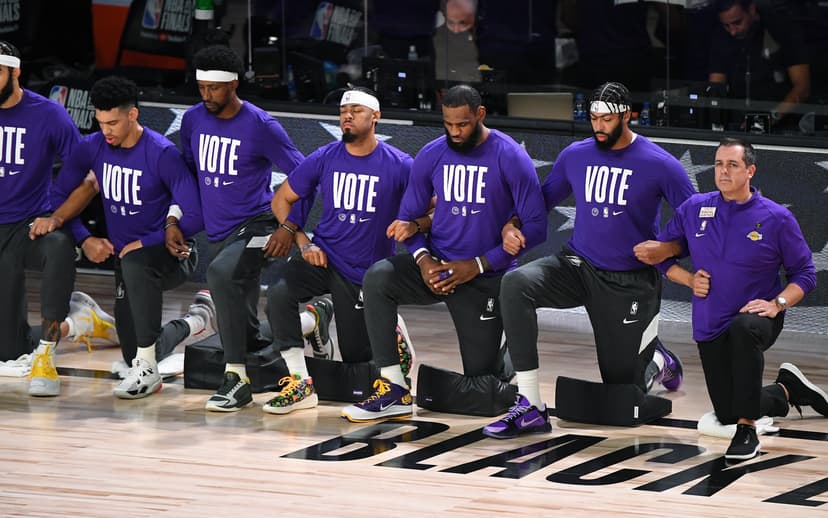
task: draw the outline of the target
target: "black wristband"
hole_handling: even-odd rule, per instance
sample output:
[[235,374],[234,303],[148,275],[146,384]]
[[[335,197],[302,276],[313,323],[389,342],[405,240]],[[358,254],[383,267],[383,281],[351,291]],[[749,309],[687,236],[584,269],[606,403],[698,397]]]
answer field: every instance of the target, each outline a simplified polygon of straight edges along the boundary
[[294,229],[284,223],[281,223],[279,226],[289,232],[290,234],[295,235],[296,233],[296,229]]

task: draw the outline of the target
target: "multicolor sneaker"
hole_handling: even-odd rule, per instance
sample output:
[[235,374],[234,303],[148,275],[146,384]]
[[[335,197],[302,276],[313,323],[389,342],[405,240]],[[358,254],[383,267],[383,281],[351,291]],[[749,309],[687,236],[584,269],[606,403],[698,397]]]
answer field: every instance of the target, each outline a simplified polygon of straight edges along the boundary
[[268,413],[277,414],[286,414],[296,410],[312,408],[318,406],[318,397],[313,386],[313,382],[311,378],[302,379],[300,374],[292,374],[294,375],[283,377],[279,382],[279,386],[283,387],[280,392],[263,406],[263,410]]
[[659,351],[664,359],[664,365],[660,373],[657,375],[656,380],[660,382],[664,388],[670,391],[676,391],[681,385],[683,378],[683,366],[678,356],[664,346],[660,341],[656,341],[656,350]]
[[236,372],[225,372],[222,385],[212,397],[206,403],[205,408],[210,411],[231,412],[240,410],[253,404],[252,393],[249,378],[242,379]]
[[189,306],[187,315],[184,318],[190,315],[199,317],[204,323],[204,328],[184,339],[179,345],[187,346],[205,339],[215,334],[218,330],[218,322],[214,303],[209,290],[199,290],[195,295],[193,304]]
[[341,416],[351,422],[363,422],[386,418],[408,418],[412,416],[413,410],[413,401],[409,389],[395,384],[386,378],[380,377],[372,384],[375,391],[367,400],[347,406],[342,411]]
[[157,371],[157,367],[152,365],[145,360],[135,357],[132,361],[132,366],[124,379],[114,388],[113,393],[116,397],[123,399],[138,399],[146,397],[161,390],[162,386],[162,379]]
[[755,427],[745,424],[737,424],[736,432],[725,454],[725,460],[747,460],[756,456],[760,450],[760,443],[758,439]]
[[50,344],[40,344],[35,352],[30,375],[29,376],[29,386],[28,391],[30,396],[58,396],[60,393],[60,379],[55,367],[54,354],[54,345]]
[[306,305],[306,310],[312,314],[315,318],[315,325],[313,331],[303,336],[312,349],[314,358],[332,360],[333,358],[333,345],[330,338],[329,328],[334,312],[333,302],[330,298],[325,297],[318,299],[315,303]]
[[802,416],[801,406],[810,406],[815,410],[824,416],[828,417],[828,395],[822,389],[810,382],[800,370],[794,365],[790,363],[781,363],[777,378],[775,382],[784,386],[788,392],[788,398],[789,404],[795,407]]
[[402,315],[397,314],[397,324],[396,328],[397,342],[401,369],[404,377],[408,378],[410,373],[413,368],[415,361],[415,351]]
[[484,427],[483,434],[492,438],[503,439],[513,438],[525,434],[547,433],[551,431],[552,427],[549,421],[548,409],[540,410],[529,402],[524,396],[517,394],[515,405],[511,407],[507,415],[501,419]]
[[111,344],[120,344],[115,325],[115,318],[103,311],[94,299],[83,292],[76,291],[71,293],[70,304],[70,311],[67,317],[73,324],[73,335],[66,337],[70,340],[85,343],[89,351],[92,352],[92,339],[102,340]]

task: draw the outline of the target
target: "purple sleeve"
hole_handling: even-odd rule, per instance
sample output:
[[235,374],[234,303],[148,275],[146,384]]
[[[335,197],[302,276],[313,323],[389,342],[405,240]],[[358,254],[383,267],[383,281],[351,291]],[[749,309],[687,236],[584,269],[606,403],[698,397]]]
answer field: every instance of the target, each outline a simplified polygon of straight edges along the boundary
[[797,284],[806,294],[813,290],[816,286],[816,275],[812,252],[804,238],[800,227],[793,215],[788,210],[783,223],[783,229],[779,234],[779,247],[782,254],[782,260],[788,282]]
[[266,156],[285,173],[289,175],[303,160],[303,155],[295,146],[279,122],[272,118],[267,120],[265,127],[269,145],[265,147],[268,151]]
[[183,213],[180,223],[181,230],[185,237],[190,238],[204,229],[202,211],[197,183],[193,173],[187,167],[182,156],[174,146],[168,146],[163,152],[158,162],[160,176],[172,194],[173,202],[179,205]]
[[[408,182],[402,198],[398,219],[405,221],[411,221],[426,214],[434,191],[432,181],[433,164],[428,157],[428,153],[421,152],[412,160]],[[428,248],[424,234],[416,233],[403,243],[412,252],[420,248]]]
[[290,172],[287,181],[299,198],[292,206],[287,219],[302,229],[307,222],[308,216],[313,204],[323,169],[324,161],[322,157],[321,150],[318,150],[307,157]]
[[674,158],[666,162],[666,174],[662,176],[664,180],[662,187],[664,196],[674,211],[696,192],[684,168],[679,161]]
[[[53,209],[60,207],[68,197],[84,180],[89,171],[91,165],[88,160],[92,147],[87,139],[72,145],[71,152],[66,156],[62,155],[63,164],[51,187],[50,196],[51,205]],[[91,235],[79,218],[74,218],[66,224],[77,244]]]
[[567,151],[565,149],[558,158],[553,166],[552,170],[546,178],[542,186],[542,192],[547,212],[551,210],[572,193],[572,188],[566,175],[563,162]]
[[[64,164],[70,159],[72,153],[80,141],[81,137],[79,131],[64,109],[59,111],[62,112],[58,135],[56,142],[58,155]],[[65,225],[78,244],[91,234],[83,224],[80,218],[76,217],[68,221]],[[57,205],[53,205],[53,209],[57,207]]]
[[[547,232],[547,213],[537,174],[531,159],[522,149],[515,153],[510,153],[501,160],[505,166],[503,170],[509,170],[508,174],[504,175],[509,185],[517,215],[521,222],[521,230],[526,240],[526,246],[518,255],[522,254],[545,240]],[[493,270],[503,270],[516,258],[507,253],[500,244],[485,253],[485,257]]]
[[191,140],[190,118],[186,113],[182,119],[180,128],[179,137],[181,151],[184,161],[189,169],[195,174],[197,170],[195,164],[193,152],[190,144]]

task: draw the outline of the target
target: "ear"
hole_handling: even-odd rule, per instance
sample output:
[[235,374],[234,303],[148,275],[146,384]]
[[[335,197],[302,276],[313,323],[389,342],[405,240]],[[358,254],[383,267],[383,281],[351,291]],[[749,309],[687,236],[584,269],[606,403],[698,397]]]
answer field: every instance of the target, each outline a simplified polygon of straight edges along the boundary
[[750,166],[747,169],[747,174],[748,178],[752,178],[754,175],[756,170],[756,166],[755,164]]
[[131,107],[128,112],[128,119],[130,122],[134,122],[138,120],[139,111],[137,107]]
[[485,106],[482,105],[478,107],[476,112],[476,116],[479,122],[481,122],[485,119],[486,115],[486,110]]

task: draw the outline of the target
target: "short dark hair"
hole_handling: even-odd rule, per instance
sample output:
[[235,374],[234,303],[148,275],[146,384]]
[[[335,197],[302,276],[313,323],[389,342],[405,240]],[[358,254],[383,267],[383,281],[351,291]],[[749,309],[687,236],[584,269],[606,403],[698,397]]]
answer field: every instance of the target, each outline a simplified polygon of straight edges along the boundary
[[715,4],[716,12],[719,13],[726,11],[730,9],[735,5],[739,5],[744,11],[747,11],[751,5],[755,3],[754,0],[717,0],[713,3]]
[[630,106],[631,104],[631,95],[629,89],[623,84],[619,82],[607,82],[594,89],[590,97],[590,102],[597,101],[602,101],[612,104]]
[[742,158],[746,166],[749,167],[756,164],[756,151],[752,145],[744,139],[736,137],[725,137],[720,140],[719,147],[724,147],[741,146],[744,152]]
[[482,100],[478,91],[474,88],[468,85],[456,85],[447,91],[442,100],[442,105],[451,108],[456,108],[468,105],[473,113],[482,105]]
[[[13,56],[18,58],[22,58],[20,52],[14,45],[9,42],[4,40],[0,40],[0,55],[4,55]],[[13,68],[12,66],[7,68]]]
[[92,104],[96,109],[106,111],[116,108],[121,108],[125,110],[138,106],[138,87],[133,81],[123,77],[117,76],[109,76],[95,82],[90,91],[90,96]]
[[243,64],[241,59],[236,52],[227,46],[223,45],[211,45],[200,50],[193,56],[193,63],[196,69],[203,70],[218,70],[232,73],[243,74]]

